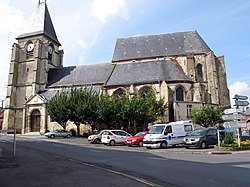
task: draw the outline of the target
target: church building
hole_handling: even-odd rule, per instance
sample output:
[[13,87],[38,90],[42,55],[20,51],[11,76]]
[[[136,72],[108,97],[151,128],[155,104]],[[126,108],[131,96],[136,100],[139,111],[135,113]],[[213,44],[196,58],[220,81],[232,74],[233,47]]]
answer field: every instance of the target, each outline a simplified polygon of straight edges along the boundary
[[229,91],[227,85],[225,64],[223,56],[216,56],[200,36],[197,31],[190,31],[122,38],[117,39],[112,59],[110,63],[104,63],[65,67],[63,65],[63,56],[64,52],[61,48],[61,44],[58,39],[48,10],[46,2],[39,1],[39,2],[31,18],[26,32],[20,35],[16,38],[17,42],[13,44],[8,78],[7,93],[5,103],[5,107],[3,129],[12,129],[16,128],[18,132],[24,134],[32,132],[37,132],[43,135],[46,130],[51,130],[53,124],[47,112],[47,102],[60,90],[74,86],[91,86],[96,90],[109,95],[121,95],[125,94],[131,96],[137,93],[145,93],[149,89],[153,89],[158,99],[162,97],[167,105],[167,111],[162,120],[169,121],[187,120],[191,118],[192,107],[200,107],[207,103],[211,103],[226,108],[230,107]]

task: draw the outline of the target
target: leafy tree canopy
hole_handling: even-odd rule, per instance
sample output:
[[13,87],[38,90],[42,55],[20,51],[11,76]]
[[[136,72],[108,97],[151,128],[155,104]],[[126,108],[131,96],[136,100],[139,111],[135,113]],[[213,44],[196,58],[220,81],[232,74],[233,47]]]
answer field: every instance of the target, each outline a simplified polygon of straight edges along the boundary
[[193,108],[192,113],[192,120],[193,122],[198,124],[204,127],[213,126],[214,126],[217,124],[222,122],[222,120],[221,118],[223,114],[222,108],[218,106],[214,106],[211,104],[207,104],[205,105],[199,109],[195,108]]

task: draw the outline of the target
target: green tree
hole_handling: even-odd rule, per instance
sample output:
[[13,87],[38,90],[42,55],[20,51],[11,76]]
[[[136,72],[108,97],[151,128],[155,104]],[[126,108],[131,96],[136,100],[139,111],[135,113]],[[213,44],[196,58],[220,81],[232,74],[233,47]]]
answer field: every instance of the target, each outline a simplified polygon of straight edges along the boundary
[[152,92],[148,92],[147,95],[146,95],[142,97],[142,96],[138,94],[134,96],[131,100],[132,111],[134,111],[133,115],[131,115],[135,118],[133,118],[134,122],[133,121],[134,126],[135,134],[137,130],[137,127],[142,128],[143,130],[147,129],[147,125],[154,122],[165,113],[166,108],[164,104],[164,100],[162,99],[157,100],[157,99],[153,91]]
[[205,105],[199,109],[193,108],[192,113],[192,120],[193,122],[198,124],[204,127],[213,126],[214,126],[217,124],[222,122],[222,120],[221,118],[223,114],[222,108],[218,106],[216,106],[216,107],[210,104],[207,104]]
[[55,121],[60,124],[63,128],[64,129],[66,129],[67,123],[69,119],[69,115],[70,111],[68,106],[69,102],[69,98],[67,92],[63,91],[64,92],[57,93],[52,99],[48,101],[47,110],[48,108],[48,113],[53,121]]
[[70,105],[70,111],[71,111],[69,115],[70,120],[74,122],[77,127],[77,134],[79,137],[80,133],[80,124],[88,123],[92,126],[92,130],[95,129],[95,125],[99,119],[98,116],[97,110],[99,98],[98,93],[92,90],[92,87],[86,87],[82,88],[72,88],[70,94],[70,102],[69,107]]

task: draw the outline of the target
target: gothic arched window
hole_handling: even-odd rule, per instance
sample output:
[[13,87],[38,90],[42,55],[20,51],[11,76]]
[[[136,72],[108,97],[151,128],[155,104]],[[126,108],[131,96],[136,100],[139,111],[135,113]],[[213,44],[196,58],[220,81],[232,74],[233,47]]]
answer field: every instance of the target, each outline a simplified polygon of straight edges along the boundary
[[117,89],[116,91],[114,91],[113,95],[116,96],[124,97],[126,94],[125,90],[121,88]]
[[148,94],[153,93],[153,92],[152,88],[148,87],[146,87],[142,88],[139,92],[140,96],[145,98]]
[[176,90],[176,100],[179,101],[184,101],[184,97],[183,88],[182,87],[178,87]]
[[202,81],[203,80],[203,76],[202,65],[200,64],[198,64],[196,68],[197,68],[197,71],[198,81]]

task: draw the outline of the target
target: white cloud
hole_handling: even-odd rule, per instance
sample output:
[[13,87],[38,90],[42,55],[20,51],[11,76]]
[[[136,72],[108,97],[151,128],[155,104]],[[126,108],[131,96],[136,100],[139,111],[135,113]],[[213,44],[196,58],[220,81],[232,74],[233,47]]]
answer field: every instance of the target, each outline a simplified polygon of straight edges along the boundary
[[235,105],[234,104],[235,101],[231,98],[233,98],[235,94],[241,95],[245,95],[248,96],[250,91],[250,87],[248,86],[246,82],[240,82],[238,81],[229,86],[230,94],[231,101],[231,105]]
[[5,0],[0,0],[0,24],[1,22],[0,31],[0,37],[1,41],[0,48],[0,94],[0,100],[5,99],[6,95],[7,86],[7,82],[9,69],[10,60],[11,52],[11,46],[13,43],[14,39],[17,35],[21,33],[25,26],[24,12],[19,9],[15,8],[11,6],[9,1]]
[[79,38],[76,40],[77,48],[79,47],[82,48],[86,48],[87,46],[86,42],[81,38]]
[[250,91],[250,86],[249,88],[246,82],[240,82],[238,81],[229,86],[230,92],[236,94],[240,94]]
[[124,1],[125,0],[94,0],[91,10],[91,15],[99,19],[100,21],[105,22],[109,16],[119,15],[122,16],[123,19],[128,20],[129,18],[129,16],[126,5]]
[[8,6],[10,5],[6,2],[8,1],[0,0],[0,5],[1,3],[0,10],[0,21],[1,25],[0,30],[0,34],[11,32],[17,33],[15,32],[23,28],[24,22],[24,12],[23,12],[19,9]]
[[74,19],[75,23],[80,23],[81,19],[81,16],[82,15],[78,14],[74,16]]

